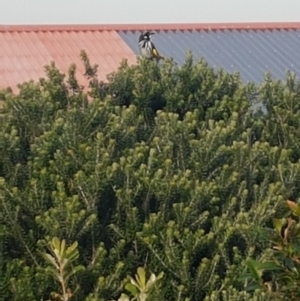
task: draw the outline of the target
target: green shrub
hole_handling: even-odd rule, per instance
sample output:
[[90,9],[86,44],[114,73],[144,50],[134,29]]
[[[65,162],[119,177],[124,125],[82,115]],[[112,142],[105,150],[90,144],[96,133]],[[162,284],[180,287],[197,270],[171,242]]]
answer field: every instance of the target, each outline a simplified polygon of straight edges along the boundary
[[286,201],[290,210],[290,214],[287,218],[273,219],[273,229],[263,229],[262,233],[265,237],[265,239],[270,241],[271,245],[271,249],[266,249],[263,255],[257,261],[251,260],[247,262],[248,272],[241,278],[247,281],[246,290],[258,290],[265,291],[268,296],[273,300],[299,300],[300,296],[300,225],[299,221],[300,215],[300,205],[290,201]]
[[[61,74],[54,64],[46,67],[46,77],[38,82],[22,83],[18,95],[5,90],[1,95],[0,168],[0,210],[4,227],[1,235],[4,258],[4,279],[3,300],[16,301],[48,300],[53,292],[63,295],[61,283],[47,273],[48,266],[40,255],[45,249],[46,244],[56,237],[68,247],[77,242],[78,257],[74,266],[79,265],[85,269],[69,277],[68,287],[72,293],[72,300],[116,300],[125,292],[126,278],[142,266],[151,274],[165,273],[154,293],[146,300],[218,300],[222,301],[267,300],[265,291],[247,292],[239,278],[249,259],[255,259],[269,248],[269,242],[258,235],[260,227],[270,225],[273,218],[279,218],[285,211],[281,201],[289,198],[294,199],[299,195],[300,154],[298,145],[300,141],[299,121],[300,85],[292,75],[288,73],[286,82],[271,81],[268,76],[259,88],[251,84],[243,84],[237,74],[230,75],[222,70],[215,71],[202,60],[194,63],[191,55],[187,55],[185,64],[180,68],[169,59],[160,67],[141,59],[136,66],[128,66],[124,60],[118,71],[108,76],[108,83],[99,82],[96,75],[97,65],[92,65],[83,51],[81,55],[89,80],[89,92],[85,93],[76,80],[76,66],[72,65],[67,76]],[[254,108],[258,103],[265,105],[265,113]]]

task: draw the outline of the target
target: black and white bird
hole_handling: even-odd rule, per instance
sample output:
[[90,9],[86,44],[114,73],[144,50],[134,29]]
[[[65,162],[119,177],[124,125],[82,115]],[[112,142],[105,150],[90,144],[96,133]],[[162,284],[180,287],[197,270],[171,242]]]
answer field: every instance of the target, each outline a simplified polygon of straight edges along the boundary
[[139,48],[141,56],[152,60],[156,59],[156,60],[158,63],[160,59],[164,60],[164,57],[160,55],[154,44],[151,40],[151,36],[155,33],[147,31],[146,31],[139,36]]

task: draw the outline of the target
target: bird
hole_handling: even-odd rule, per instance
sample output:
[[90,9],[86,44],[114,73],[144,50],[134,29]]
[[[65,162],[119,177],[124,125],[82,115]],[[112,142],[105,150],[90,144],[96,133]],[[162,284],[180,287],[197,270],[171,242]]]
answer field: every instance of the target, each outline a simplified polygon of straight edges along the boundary
[[164,57],[160,55],[154,44],[150,39],[153,34],[156,34],[153,32],[146,31],[139,36],[139,48],[141,56],[142,56],[151,60],[156,59],[157,63],[158,63],[160,59],[164,60]]

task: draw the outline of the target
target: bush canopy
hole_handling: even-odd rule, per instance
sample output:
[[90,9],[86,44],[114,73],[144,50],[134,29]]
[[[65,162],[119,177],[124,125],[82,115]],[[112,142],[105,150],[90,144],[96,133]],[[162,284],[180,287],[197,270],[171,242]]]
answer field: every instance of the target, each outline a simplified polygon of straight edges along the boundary
[[[296,202],[300,192],[300,83],[293,73],[287,73],[285,82],[274,80],[267,74],[262,84],[242,83],[239,74],[229,74],[222,70],[213,70],[203,59],[193,63],[192,55],[188,53],[184,65],[180,67],[168,59],[160,66],[139,58],[137,65],[129,66],[124,60],[117,71],[109,75],[106,83],[98,80],[96,74],[98,66],[90,63],[87,54],[82,51],[81,56],[89,83],[88,92],[81,87],[76,78],[76,65],[71,65],[68,74],[62,74],[53,63],[45,67],[46,78],[21,84],[16,95],[7,89],[0,92],[0,186],[1,248],[3,285],[0,293],[2,300],[14,301],[67,300],[105,301],[123,299],[174,301],[236,301],[292,300],[299,289],[299,261],[291,260],[300,246],[298,241],[294,242],[295,251],[279,258],[270,255],[275,241],[264,234],[291,229],[281,219],[291,215],[285,201]],[[266,264],[256,273],[257,263],[281,261],[290,257],[289,271],[294,273],[293,289],[284,291],[284,295],[277,295],[288,278],[276,277],[278,268]]]

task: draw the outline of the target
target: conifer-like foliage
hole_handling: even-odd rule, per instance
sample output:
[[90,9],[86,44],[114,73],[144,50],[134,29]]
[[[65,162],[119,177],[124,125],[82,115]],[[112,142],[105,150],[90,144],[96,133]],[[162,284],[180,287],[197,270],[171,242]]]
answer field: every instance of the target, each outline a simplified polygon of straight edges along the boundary
[[[89,82],[87,93],[76,80],[76,66],[72,65],[67,75],[62,74],[53,63],[45,68],[45,77],[38,82],[23,82],[17,95],[6,89],[0,93],[0,154],[0,244],[3,267],[2,300],[13,301],[67,300],[105,301],[122,299],[192,301],[253,301],[272,300],[264,289],[249,290],[245,281],[241,283],[241,275],[253,260],[260,258],[272,244],[260,235],[260,230],[272,226],[273,218],[280,219],[286,214],[285,199],[296,200],[300,192],[300,84],[293,74],[288,74],[285,82],[273,81],[269,75],[260,86],[242,83],[239,75],[213,70],[203,59],[195,63],[189,53],[184,65],[179,67],[171,60],[166,60],[160,67],[141,59],[136,66],[128,66],[125,60],[116,72],[109,75],[107,84],[98,80],[96,74],[98,66],[91,63],[85,52],[81,56]],[[149,294],[147,288],[128,287],[128,277],[133,280],[137,270],[147,272],[146,280],[160,278]]]

